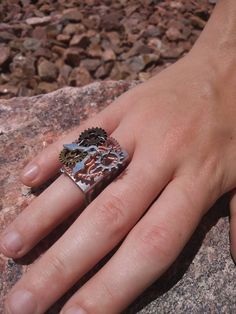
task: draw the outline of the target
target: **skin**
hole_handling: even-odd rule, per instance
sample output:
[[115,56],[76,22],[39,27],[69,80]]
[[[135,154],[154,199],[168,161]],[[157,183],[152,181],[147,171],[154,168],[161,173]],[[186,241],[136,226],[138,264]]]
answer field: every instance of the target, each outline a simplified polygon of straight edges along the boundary
[[[230,229],[232,257],[236,259],[236,149],[236,111],[235,50],[236,40],[234,33],[236,21],[236,6],[233,0],[219,1],[209,22],[196,44],[188,55],[167,69],[151,79],[119,97],[115,102],[93,118],[88,120],[75,131],[48,147],[33,160],[26,170],[34,164],[38,165],[39,169],[38,175],[32,180],[23,173],[21,177],[23,183],[30,186],[38,186],[57,172],[59,168],[58,155],[62,148],[62,144],[72,142],[82,130],[95,126],[101,127],[118,140],[122,147],[127,150],[130,156],[130,161],[121,179],[113,181],[81,214],[64,234],[30,269],[16,284],[6,298],[6,313],[40,314],[44,312],[76,282],[123,239],[125,239],[113,257],[63,306],[62,314],[85,313],[118,313],[128,306],[133,300],[162,274],[175,260],[196,228],[202,217],[218,198],[227,192],[232,191]],[[54,183],[38,197],[8,226],[1,238],[1,252],[10,257],[21,257],[62,221],[83,204],[83,194],[68,177],[61,175]],[[15,250],[7,246],[3,236],[16,231],[20,236],[22,247]]]

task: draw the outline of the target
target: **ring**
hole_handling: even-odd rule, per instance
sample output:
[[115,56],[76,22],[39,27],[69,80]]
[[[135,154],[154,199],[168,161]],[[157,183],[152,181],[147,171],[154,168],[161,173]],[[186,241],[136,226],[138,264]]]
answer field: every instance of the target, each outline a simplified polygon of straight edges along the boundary
[[119,143],[112,137],[108,136],[105,130],[97,127],[93,127],[86,130],[81,133],[76,141],[69,144],[64,144],[62,150],[59,155],[59,160],[62,164],[60,171],[68,175],[85,194],[86,202],[90,203],[94,197],[96,197],[100,191],[118,175],[126,166],[128,159],[128,153],[120,147]]

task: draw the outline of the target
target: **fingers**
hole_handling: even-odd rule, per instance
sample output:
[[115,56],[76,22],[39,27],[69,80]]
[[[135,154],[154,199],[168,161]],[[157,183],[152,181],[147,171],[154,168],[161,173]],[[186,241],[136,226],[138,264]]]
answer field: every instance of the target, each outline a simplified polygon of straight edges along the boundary
[[[22,313],[26,314],[25,309],[30,309],[29,313],[37,314],[42,313],[65,292],[83,275],[113,248],[117,245],[142,215],[147,208],[156,196],[156,192],[160,191],[170,178],[173,173],[167,173],[166,168],[162,167],[158,176],[144,167],[143,163],[138,156],[134,153],[133,159],[124,175],[119,179],[112,182],[83,212],[80,216],[66,232],[42,257],[38,262],[34,264],[31,268],[15,286],[7,299],[7,307],[12,309],[12,313]],[[17,307],[18,312],[14,311],[16,304],[21,304],[21,311]],[[50,287],[50,288],[45,295],[45,287]],[[114,137],[119,140],[119,135]]]
[[66,314],[79,313],[79,307],[82,313],[92,313],[96,314],[109,313],[119,313],[129,304],[145,289],[154,281],[172,264],[192,234],[202,216],[206,204],[203,191],[197,192],[198,186],[195,191],[189,191],[189,183],[182,179],[176,178],[168,185],[159,198],[151,207],[146,214],[131,231],[119,249],[107,264],[78,291],[68,302],[63,308],[62,313]]
[[101,112],[94,117],[88,120],[83,124],[65,136],[62,137],[57,141],[49,146],[36,156],[23,170],[21,174],[21,180],[25,185],[33,187],[41,184],[57,173],[61,165],[58,158],[59,154],[63,147],[63,144],[69,143],[78,138],[79,134],[84,130],[90,127],[101,127],[105,129],[109,134],[115,129],[119,122],[121,114],[121,110],[119,106],[112,105],[107,107]]
[[[0,239],[0,249],[5,256],[14,257],[20,257],[26,253],[37,243],[43,238],[53,229],[70,215],[83,204],[84,199],[84,195],[80,189],[74,184],[70,178],[63,174],[45,191],[37,198],[19,215],[17,217],[9,227],[7,227]],[[131,157],[135,146],[131,144],[131,140],[127,138],[123,130],[118,132],[112,133],[121,141]]]
[[232,192],[232,197],[230,203],[230,237],[231,253],[234,260],[236,263],[236,190],[234,190],[233,194]]
[[82,191],[65,175],[61,175],[58,179],[47,188],[39,197],[35,198],[27,208],[19,215],[16,218],[6,229],[1,236],[0,243],[0,251],[6,256],[15,258],[23,256],[26,253],[37,243],[49,233],[53,229],[69,216],[82,205],[84,198]]

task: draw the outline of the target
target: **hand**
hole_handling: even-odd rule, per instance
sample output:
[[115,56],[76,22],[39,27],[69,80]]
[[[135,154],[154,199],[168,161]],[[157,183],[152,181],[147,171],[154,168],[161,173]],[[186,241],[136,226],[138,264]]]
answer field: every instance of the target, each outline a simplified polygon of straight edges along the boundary
[[[53,144],[35,158],[30,165],[38,166],[38,174],[35,170],[22,177],[22,181],[29,186],[39,185],[56,173],[60,167],[58,156],[63,144],[73,141],[81,131],[89,127],[98,126],[103,128],[117,140],[130,156],[130,162],[122,178],[114,181],[91,203],[64,234],[31,268],[19,281],[9,294],[6,303],[9,313],[42,313],[62,295],[125,237],[124,241],[118,250],[99,272],[95,275],[66,303],[61,313],[118,313],[130,303],[172,264],[192,234],[209,207],[224,193],[236,187],[236,108],[234,103],[236,91],[233,87],[232,79],[219,74],[211,61],[190,54],[160,74],[119,97],[115,102],[75,131]],[[28,206],[5,231],[10,240],[5,240],[2,236],[1,251],[9,257],[21,257],[54,228],[83,204],[83,194],[79,189],[68,177],[61,175],[53,184]],[[232,253],[236,257],[236,215],[234,214],[231,221]],[[232,213],[236,211],[236,197],[232,201]]]

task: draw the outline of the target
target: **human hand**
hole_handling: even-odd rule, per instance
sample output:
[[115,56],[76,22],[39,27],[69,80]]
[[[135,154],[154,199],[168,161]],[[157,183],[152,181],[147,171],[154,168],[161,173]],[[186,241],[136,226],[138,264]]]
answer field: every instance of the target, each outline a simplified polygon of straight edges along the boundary
[[[104,128],[129,152],[130,162],[122,178],[111,183],[82,213],[65,233],[30,269],[13,288],[7,299],[9,313],[42,313],[126,236],[124,241],[118,250],[102,269],[87,282],[64,306],[63,313],[79,305],[87,313],[116,313],[121,311],[172,264],[188,240],[208,208],[224,193],[236,187],[235,157],[236,111],[233,100],[236,94],[231,77],[224,80],[224,88],[222,88],[221,76],[211,64],[202,58],[196,59],[191,54],[152,79],[121,96],[110,106],[69,135],[53,144],[35,158],[33,162],[39,166],[39,172],[34,180],[23,176],[21,181],[30,186],[38,186],[59,170],[58,156],[63,144],[74,140],[82,130],[95,125]],[[57,225],[77,209],[83,203],[83,194],[70,179],[62,175],[21,213],[5,232],[13,232],[12,243],[2,240],[1,252],[11,257],[21,257]],[[232,252],[235,257],[236,220],[232,214],[231,226],[232,242]],[[236,208],[234,199],[231,206]]]

